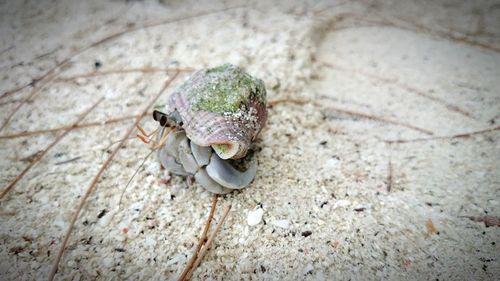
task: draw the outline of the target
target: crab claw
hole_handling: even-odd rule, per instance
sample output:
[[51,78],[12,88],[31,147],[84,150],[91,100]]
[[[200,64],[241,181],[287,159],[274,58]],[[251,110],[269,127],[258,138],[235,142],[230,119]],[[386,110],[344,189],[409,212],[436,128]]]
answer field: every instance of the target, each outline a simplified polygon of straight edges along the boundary
[[206,166],[206,171],[211,178],[218,183],[223,186],[227,188],[234,189],[241,189],[249,185],[254,178],[256,174],[257,164],[255,160],[250,163],[250,167],[246,171],[241,172],[235,168],[229,163],[223,160],[215,153],[213,153],[210,159],[210,163]]
[[220,194],[225,194],[231,192],[232,190],[228,188],[226,188],[214,181],[207,173],[204,169],[200,169],[194,176],[196,182],[200,183],[204,188],[210,192]]

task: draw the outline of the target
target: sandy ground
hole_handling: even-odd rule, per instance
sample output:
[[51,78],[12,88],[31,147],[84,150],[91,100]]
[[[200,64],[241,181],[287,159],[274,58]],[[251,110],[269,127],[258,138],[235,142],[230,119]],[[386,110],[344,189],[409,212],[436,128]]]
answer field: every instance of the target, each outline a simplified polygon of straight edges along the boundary
[[[299,98],[309,101],[304,104],[281,103],[271,108],[269,122],[257,142],[259,169],[254,181],[247,189],[221,197],[216,222],[225,204],[233,207],[213,246],[193,277],[204,280],[494,280],[500,276],[500,229],[465,217],[500,216],[500,130],[500,3],[496,1],[389,1],[252,3],[243,7],[234,2],[209,2],[195,5],[181,1],[3,1],[0,5],[0,94],[27,84],[66,59],[72,58],[52,74],[34,84],[40,91],[31,98],[32,86],[0,98],[0,116],[3,124],[24,98],[28,100],[0,132],[0,186],[4,189],[61,131],[6,139],[6,134],[67,126],[101,97],[105,99],[82,122],[87,123],[138,114],[172,74],[133,72],[75,78],[70,76],[96,71],[111,71],[150,67],[189,67],[198,69],[230,62],[265,80],[269,99]],[[196,184],[188,188],[184,180],[176,176],[167,184],[161,183],[162,172],[154,156],[148,159],[126,190],[127,182],[151,148],[133,138],[119,152],[90,197],[74,229],[56,276],[57,280],[151,280],[176,279],[195,246],[210,205],[211,195]],[[73,130],[44,156],[0,202],[0,280],[31,280],[46,279],[75,208],[109,153],[134,121],[130,120]],[[169,93],[190,75],[183,71],[154,106],[163,106]],[[248,225],[248,219],[259,208],[264,215],[257,225]],[[149,131],[156,126],[149,115],[140,122]],[[118,35],[94,45],[111,34]],[[473,135],[452,136],[481,131]]]

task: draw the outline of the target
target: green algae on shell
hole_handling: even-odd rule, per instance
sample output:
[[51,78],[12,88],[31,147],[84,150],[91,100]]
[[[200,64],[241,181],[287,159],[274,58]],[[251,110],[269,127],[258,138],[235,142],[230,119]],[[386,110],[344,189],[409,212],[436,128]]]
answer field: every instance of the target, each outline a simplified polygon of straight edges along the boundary
[[200,110],[217,113],[236,113],[242,106],[246,106],[251,100],[256,100],[262,104],[266,104],[266,92],[264,84],[262,80],[255,78],[246,73],[240,68],[231,64],[225,64],[220,66],[204,70],[199,73],[184,83],[181,88],[185,93],[192,110],[196,111]]

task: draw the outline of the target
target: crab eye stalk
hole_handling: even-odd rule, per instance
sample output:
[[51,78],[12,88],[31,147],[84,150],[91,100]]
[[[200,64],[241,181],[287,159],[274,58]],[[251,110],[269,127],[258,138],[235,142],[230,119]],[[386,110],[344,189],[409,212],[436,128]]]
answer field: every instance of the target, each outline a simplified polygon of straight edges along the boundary
[[153,115],[153,119],[161,124],[161,120],[163,116],[164,117],[166,118],[166,114],[161,112],[157,110],[154,110]]
[[171,127],[178,126],[182,127],[183,123],[181,120],[180,116],[177,111],[175,111],[169,114],[168,115],[162,112],[155,110],[153,113],[153,119],[158,122],[159,122],[161,127],[165,127],[167,126]]

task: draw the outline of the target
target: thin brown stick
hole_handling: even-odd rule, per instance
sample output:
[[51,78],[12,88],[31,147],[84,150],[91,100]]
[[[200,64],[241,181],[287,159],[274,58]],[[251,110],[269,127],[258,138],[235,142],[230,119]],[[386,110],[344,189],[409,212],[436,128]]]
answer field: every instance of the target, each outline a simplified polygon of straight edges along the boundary
[[402,18],[398,18],[402,21],[413,25],[413,28],[406,28],[395,23],[392,24],[396,27],[426,33],[436,37],[453,41],[467,45],[480,48],[487,50],[496,52],[500,52],[500,48],[492,45],[490,45],[468,38],[467,35],[454,33],[451,31],[446,31],[434,30],[419,23],[413,22],[408,22]]
[[60,77],[55,81],[60,82],[65,82],[70,81],[81,78],[88,78],[100,76],[117,74],[136,73],[161,73],[184,72],[193,72],[194,70],[193,68],[185,67],[184,68],[178,67],[158,68],[156,67],[144,67],[140,68],[120,69],[114,69],[99,71],[88,72],[69,76]]
[[0,195],[0,199],[3,199],[5,195],[13,189],[16,184],[35,164],[40,161],[45,154],[52,148],[64,137],[82,120],[92,111],[96,108],[96,107],[103,99],[102,97],[88,109],[78,117],[76,121],[70,126],[61,134],[50,144],[43,150],[36,154],[22,172],[17,175],[11,183],[4,188]]
[[360,117],[377,121],[391,124],[403,127],[417,131],[421,132],[428,135],[432,135],[435,134],[431,131],[427,129],[421,128],[408,123],[396,121],[382,116],[378,116],[365,113],[361,112],[344,109],[337,107],[331,106],[327,106],[327,108],[350,115]]
[[438,30],[432,29],[422,24],[416,22],[408,21],[400,17],[396,18],[401,22],[397,22],[382,18],[377,20],[367,19],[364,17],[360,17],[360,15],[352,14],[347,14],[348,18],[352,20],[359,20],[360,22],[352,22],[358,24],[358,28],[360,23],[364,23],[371,24],[371,26],[386,26],[409,31],[417,33],[424,34],[446,40],[453,41],[474,47],[478,47],[487,50],[496,52],[500,52],[500,48],[492,45],[490,45],[476,41],[467,37],[467,34],[458,34],[452,30],[448,31]]
[[482,222],[484,223],[486,227],[495,226],[500,227],[500,217],[491,216],[485,215],[487,216],[461,216],[459,217],[467,218],[473,221],[478,222]]
[[31,61],[36,60],[49,56],[53,54],[57,51],[63,47],[61,46],[57,46],[57,47],[51,50],[36,56],[35,58]]
[[12,45],[10,46],[5,49],[0,51],[0,55],[2,55],[15,47],[16,46]]
[[[14,133],[9,133],[2,135],[0,135],[0,139],[11,139],[21,137],[50,133],[56,132],[68,129],[68,128],[72,127],[75,129],[85,128],[88,127],[101,126],[119,122],[123,121],[137,118],[141,116],[141,114],[136,114],[134,115],[128,115],[109,119],[104,121],[100,121],[78,124],[75,126],[64,126],[55,128],[35,130],[31,131],[26,131]],[[148,112],[147,114],[153,114]]]
[[[161,21],[160,22],[147,24],[137,27],[128,28],[119,32],[113,34],[105,37],[85,47],[78,50],[68,57],[56,65],[36,80],[34,79],[29,84],[35,85],[34,84],[40,81],[45,81],[43,85],[37,90],[33,89],[32,93],[27,97],[20,103],[16,107],[8,116],[4,123],[0,127],[0,131],[4,129],[9,122],[12,117],[28,100],[32,98],[45,86],[53,80],[58,76],[57,70],[60,69],[67,64],[73,59],[80,55],[86,51],[92,48],[128,33],[139,30],[171,23],[183,21],[194,18],[207,15],[218,13],[232,9],[243,7],[245,5],[240,5],[242,6],[230,7],[212,11],[202,12],[194,15]],[[7,93],[5,93],[0,96],[0,99],[6,96]],[[47,77],[50,77],[47,82],[45,79]],[[12,94],[13,92],[9,93]]]
[[366,72],[359,70],[353,69],[335,64],[325,62],[321,64],[324,66],[342,71],[347,71],[356,75],[358,75],[384,83],[388,84],[392,84],[405,90],[410,93],[415,94],[424,98],[440,104],[445,107],[449,110],[455,112],[471,119],[475,119],[473,115],[465,110],[444,100],[427,94],[422,91],[411,86],[405,84],[401,82],[397,78],[393,78],[383,77],[376,74]]
[[278,104],[283,103],[288,103],[301,104],[310,103],[316,105],[314,106],[322,107],[335,110],[336,111],[353,116],[359,117],[399,126],[404,127],[421,132],[428,135],[433,135],[434,133],[430,130],[418,127],[408,123],[396,121],[382,116],[378,116],[356,111],[345,109],[339,107],[328,105],[323,104],[314,100],[310,100],[297,98],[285,98],[283,99],[272,100],[268,102],[268,106],[271,107]]
[[[13,63],[13,64],[0,67],[0,70],[7,69],[12,69],[19,66],[28,65],[34,65],[35,61],[45,58],[53,54],[60,49],[62,49],[62,46],[58,45],[60,46],[58,46],[50,51],[34,56],[31,60],[27,62],[23,60]],[[31,84],[27,84],[28,87]]]
[[8,90],[1,95],[0,98],[1,99],[15,93],[20,91],[28,87],[33,86],[35,79],[31,79],[33,80],[29,83],[19,86],[16,87],[12,89]]
[[115,147],[115,148],[103,164],[98,172],[91,182],[84,195],[81,199],[75,211],[69,224],[65,234],[59,250],[51,270],[49,274],[48,280],[51,281],[53,280],[58,269],[59,263],[65,250],[68,241],[74,226],[86,202],[90,195],[97,185],[98,181],[117,153],[126,141],[128,136],[133,132],[135,128],[139,123],[142,118],[171,83],[178,76],[178,72],[166,81],[164,85],[160,90],[151,100],[145,107],[140,116],[136,120],[132,126],[128,129],[119,145]]
[[212,203],[210,211],[206,222],[198,243],[198,244],[194,250],[191,258],[186,265],[182,273],[178,279],[178,281],[183,281],[186,277],[189,272],[192,268],[199,254],[201,248],[207,240],[207,236],[216,207],[217,202],[218,198],[218,194],[214,194],[212,199]]
[[45,79],[39,87],[34,87],[29,95],[22,99],[18,104],[8,115],[6,119],[5,119],[0,127],[0,131],[1,131],[7,126],[11,119],[14,115],[26,102],[34,97],[39,93],[49,84],[55,79],[56,75],[57,74],[52,74],[51,77],[46,80]]
[[81,156],[78,156],[73,158],[63,161],[57,162],[53,165],[61,165],[70,163],[78,160],[82,158]]
[[[34,91],[35,90],[38,83],[43,81],[48,77],[56,73],[57,69],[61,68],[68,64],[73,57],[74,56],[71,56],[67,58],[58,63],[43,74],[37,77],[32,79],[29,83],[26,84],[7,91],[3,93],[0,97],[0,99],[1,99],[10,95],[18,92],[27,87],[32,86]],[[77,54],[73,55],[76,57]],[[50,77],[53,78],[55,77]]]
[[496,127],[484,129],[482,130],[464,133],[448,136],[441,136],[426,138],[411,139],[403,140],[405,139],[397,140],[384,140],[385,142],[390,143],[407,143],[420,142],[436,140],[450,139],[463,138],[468,138],[473,136],[476,135],[487,133],[500,130],[500,126],[496,126]]
[[202,248],[192,268],[188,273],[185,279],[183,280],[190,280],[194,272],[197,268],[206,254],[211,245],[225,220],[231,208],[231,205],[228,206],[224,208],[223,214],[219,222],[216,226],[214,231],[211,234],[206,243]]
[[74,52],[65,59],[50,69],[44,74],[33,80],[29,83],[23,86],[18,87],[15,89],[9,90],[2,94],[0,98],[1,99],[7,96],[15,93],[29,86],[34,86],[38,82],[43,80],[58,68],[61,68],[78,56],[82,54],[88,50],[93,48],[99,45],[112,40],[120,37],[128,33],[140,30],[158,26],[163,25],[184,21],[195,18],[219,13],[233,9],[245,7],[245,5],[240,5],[238,6],[230,7],[208,11],[201,12],[193,15],[164,20],[154,23],[145,24],[140,26],[134,27],[130,27],[123,30],[110,35],[104,37],[86,46],[81,48]]
[[0,102],[0,106],[3,106],[8,104],[17,103],[21,101],[23,99],[15,99],[7,101],[3,102]]
[[281,98],[283,99],[279,99],[269,100],[267,103],[267,107],[271,108],[278,104],[287,103],[299,104],[300,105],[305,104],[312,101],[310,101],[305,99],[297,98]]
[[393,169],[391,156],[388,161],[388,173],[386,181],[386,190],[387,192],[391,192],[393,183]]

